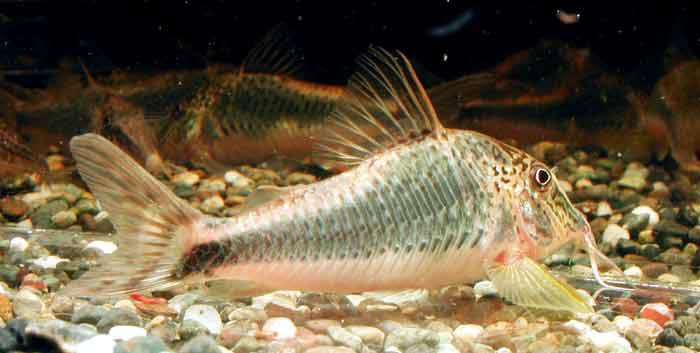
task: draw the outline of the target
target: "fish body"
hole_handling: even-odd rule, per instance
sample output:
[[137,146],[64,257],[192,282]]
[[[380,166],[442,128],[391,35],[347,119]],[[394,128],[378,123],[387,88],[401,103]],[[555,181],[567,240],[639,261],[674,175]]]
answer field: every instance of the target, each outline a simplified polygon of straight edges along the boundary
[[537,261],[571,240],[591,239],[590,227],[583,216],[573,207],[547,167],[523,152],[477,132],[444,129],[440,124],[426,94],[405,56],[374,48],[363,60],[363,70],[353,79],[347,105],[338,107],[333,125],[318,143],[319,149],[352,167],[348,171],[311,185],[289,189],[261,189],[249,197],[268,199],[234,218],[217,218],[203,215],[177,197],[119,149],[100,136],[90,134],[74,138],[70,144],[82,177],[109,213],[118,233],[120,249],[95,269],[67,287],[63,293],[75,295],[114,295],[170,288],[185,284],[218,283],[235,295],[244,283],[248,290],[294,289],[327,292],[342,292],[437,287],[489,277],[506,299],[530,307],[590,312],[590,306],[572,288],[552,277]]

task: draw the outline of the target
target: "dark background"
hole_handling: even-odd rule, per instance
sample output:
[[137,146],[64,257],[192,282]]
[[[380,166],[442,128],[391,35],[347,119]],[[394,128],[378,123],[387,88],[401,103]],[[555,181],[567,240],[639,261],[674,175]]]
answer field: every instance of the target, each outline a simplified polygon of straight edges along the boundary
[[[651,85],[664,70],[665,58],[673,47],[674,55],[695,56],[700,52],[700,6],[698,1],[597,1],[589,3],[520,1],[516,2],[440,0],[424,1],[238,1],[205,1],[185,0],[163,1],[116,1],[0,0],[0,67],[6,74],[51,71],[65,58],[82,58],[94,72],[107,72],[114,68],[141,70],[202,67],[212,62],[239,63],[251,47],[270,29],[281,22],[289,25],[305,53],[306,66],[312,68],[318,81],[342,82],[352,70],[354,58],[371,44],[400,49],[416,62],[420,71],[442,79],[451,79],[493,66],[514,52],[532,47],[544,39],[558,39],[575,46],[590,48],[608,70],[641,78],[640,85]],[[445,25],[463,15],[471,19],[451,35],[433,36],[431,30]],[[581,15],[577,24],[562,24],[555,14],[558,9]]]

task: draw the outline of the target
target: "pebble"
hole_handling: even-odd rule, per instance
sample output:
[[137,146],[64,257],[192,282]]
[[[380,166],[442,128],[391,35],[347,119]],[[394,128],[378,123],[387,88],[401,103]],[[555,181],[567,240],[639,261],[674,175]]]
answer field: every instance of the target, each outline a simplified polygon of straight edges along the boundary
[[119,308],[113,308],[105,313],[99,320],[96,325],[99,332],[105,333],[109,331],[112,327],[122,325],[143,327],[143,321],[140,316],[133,311]]
[[192,320],[198,322],[208,329],[211,334],[216,335],[220,334],[222,329],[223,325],[219,312],[212,306],[200,304],[196,304],[191,306],[185,310],[183,320]]
[[109,329],[108,336],[116,341],[129,340],[135,337],[146,336],[147,332],[144,328],[136,326],[121,325],[117,325]]
[[254,186],[254,182],[249,178],[238,172],[233,170],[229,170],[224,175],[224,180],[230,185],[234,188],[240,189],[241,188],[251,188]]
[[375,327],[367,326],[358,326],[352,325],[344,328],[357,337],[361,338],[362,342],[367,345],[373,347],[382,347],[384,342],[385,337],[385,333],[379,329]]
[[617,332],[598,332],[594,330],[587,331],[584,336],[596,349],[606,352],[632,352],[632,348],[630,342],[628,341]]
[[205,335],[200,335],[189,340],[177,351],[180,353],[222,353],[216,341],[212,337]]
[[[241,337],[235,344],[232,348],[233,351],[237,353],[247,353],[259,351],[262,351],[267,345],[259,341],[252,337]],[[344,347],[338,347],[341,348],[346,348]],[[305,351],[309,352],[310,350]]]
[[28,243],[24,238],[20,237],[15,237],[10,240],[9,249],[11,251],[20,252],[24,252],[27,248],[29,244]]
[[439,341],[439,335],[435,332],[424,329],[412,327],[401,327],[389,332],[385,339],[384,346],[385,350],[389,347],[396,347],[401,350],[403,350],[420,343],[425,343],[429,346],[435,346]]
[[641,268],[644,274],[648,277],[652,278],[656,278],[661,275],[669,271],[669,266],[664,263],[658,262],[649,262],[651,263],[644,264]]
[[177,333],[182,340],[187,340],[200,335],[204,335],[210,333],[208,328],[198,321],[190,320],[183,320],[177,329]]
[[623,315],[618,315],[613,319],[613,323],[617,329],[617,331],[624,334],[625,331],[632,325],[633,321],[632,319],[627,316]]
[[356,351],[361,351],[363,346],[363,342],[361,338],[353,334],[345,328],[338,326],[332,326],[327,329],[328,334],[334,342],[341,345],[346,346]]
[[96,240],[92,241],[86,245],[84,249],[94,249],[98,251],[103,254],[111,254],[117,250],[117,248],[116,244],[110,241]]
[[152,336],[139,336],[126,341],[119,342],[115,347],[113,353],[160,353],[167,352],[168,348],[160,338]]
[[672,347],[683,345],[684,343],[683,337],[681,337],[675,329],[671,328],[666,328],[657,336],[656,340],[657,344],[665,346]]
[[648,217],[648,224],[652,226],[656,225],[660,220],[660,216],[659,215],[655,210],[648,206],[638,206],[631,211],[632,214],[639,215],[647,215]]
[[353,350],[347,347],[327,346],[317,346],[309,349],[304,352],[307,353],[358,353]]
[[69,227],[73,225],[77,222],[77,215],[70,210],[65,210],[57,213],[51,217],[51,220],[56,227],[60,229],[64,229]]
[[3,294],[0,294],[0,318],[1,320],[6,322],[14,318],[12,304],[10,299],[7,295]]
[[204,200],[200,206],[200,209],[204,212],[210,214],[216,214],[220,210],[225,207],[225,203],[223,198],[218,195],[214,195]]
[[42,268],[47,269],[55,269],[58,263],[64,262],[68,262],[70,260],[51,255],[49,256],[43,256],[39,258],[32,260],[31,259],[31,263]]
[[622,176],[618,181],[618,185],[639,191],[646,187],[647,184],[646,179],[649,173],[648,169],[639,163],[637,162],[633,162],[628,164]]
[[495,296],[499,294],[494,284],[490,281],[478,281],[474,286],[474,294],[477,300],[482,297],[491,296]]
[[29,206],[21,200],[12,198],[5,198],[0,201],[0,213],[10,221],[17,221],[23,217],[29,210]]
[[199,187],[199,191],[209,192],[222,193],[226,190],[226,181],[223,179],[215,177],[204,180]]
[[294,172],[290,174],[289,174],[286,179],[286,183],[289,185],[306,184],[310,184],[315,183],[317,179],[315,175],[304,173],[298,172]]
[[81,306],[78,310],[74,312],[71,318],[71,322],[78,324],[87,323],[85,324],[97,325],[97,324],[103,316],[105,316],[108,311],[107,309],[101,306],[97,306],[92,304],[86,304]]
[[682,282],[681,278],[674,274],[669,273],[660,274],[657,278],[658,281],[668,283],[678,283]]
[[602,236],[602,241],[610,244],[613,246],[617,246],[618,242],[622,239],[630,239],[630,235],[628,231],[622,227],[616,224],[609,224],[605,229]]
[[474,342],[484,333],[484,329],[482,326],[474,324],[468,324],[462,325],[456,327],[453,332],[454,338],[462,342]]
[[632,265],[623,271],[625,276],[638,279],[642,277],[643,276],[643,272],[641,268],[635,265]]
[[262,331],[274,333],[274,337],[279,340],[290,339],[294,338],[297,334],[297,330],[296,326],[289,318],[281,317],[275,317],[267,319],[263,326]]
[[312,331],[316,333],[326,333],[328,328],[332,326],[341,326],[341,322],[337,320],[327,319],[314,319],[306,321],[304,325]]
[[200,295],[193,293],[184,293],[175,296],[168,300],[168,307],[173,310],[179,314],[189,307],[194,304],[195,301],[199,299]]
[[692,333],[685,336],[683,340],[684,340],[684,345],[692,349],[696,350],[700,350],[700,334],[696,333]]
[[664,326],[666,322],[674,319],[674,313],[666,304],[662,303],[650,303],[643,306],[640,312],[639,316],[642,318],[652,320],[657,323],[660,327]]
[[116,341],[107,335],[103,334],[98,334],[76,345],[75,349],[75,353],[112,353],[116,345]]
[[200,178],[199,174],[192,172],[189,171],[177,174],[170,180],[177,186],[182,186],[191,187],[195,185],[195,184],[199,182]]
[[13,300],[13,311],[16,317],[35,318],[44,312],[45,306],[38,292],[32,288],[23,288],[18,291]]
[[613,210],[609,203],[605,201],[599,203],[595,214],[599,217],[604,217],[609,216],[613,214]]

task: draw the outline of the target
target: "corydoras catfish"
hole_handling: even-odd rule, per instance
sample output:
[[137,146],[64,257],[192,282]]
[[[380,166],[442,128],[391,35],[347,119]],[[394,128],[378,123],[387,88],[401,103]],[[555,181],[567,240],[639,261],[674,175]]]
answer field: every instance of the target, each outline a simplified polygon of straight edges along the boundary
[[346,172],[307,186],[288,189],[264,189],[249,197],[253,199],[263,196],[268,200],[233,218],[215,218],[201,214],[170,191],[114,145],[98,135],[88,134],[72,138],[71,148],[82,177],[108,213],[117,231],[119,250],[81,278],[69,284],[63,293],[71,295],[110,296],[159,290],[207,282],[231,285],[232,292],[244,287],[257,291],[288,289],[328,292],[350,292],[438,287],[489,278],[504,298],[523,306],[591,313],[592,307],[573,288],[551,276],[538,260],[570,241],[586,242],[592,260],[601,255],[595,248],[589,224],[571,204],[549,168],[526,153],[477,132],[444,129],[405,55],[376,48],[360,59],[361,69],[351,80],[346,104],[336,109],[332,128],[317,139],[321,151],[353,166]]

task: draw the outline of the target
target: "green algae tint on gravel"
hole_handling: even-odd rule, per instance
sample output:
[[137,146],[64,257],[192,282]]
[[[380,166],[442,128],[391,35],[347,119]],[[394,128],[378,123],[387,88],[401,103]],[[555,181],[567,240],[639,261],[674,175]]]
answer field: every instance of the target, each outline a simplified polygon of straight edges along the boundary
[[250,295],[282,288],[326,292],[351,292],[440,287],[489,277],[504,298],[527,307],[591,313],[591,305],[572,288],[550,275],[538,261],[571,240],[587,245],[596,275],[595,259],[608,259],[595,249],[588,221],[570,203],[550,169],[524,152],[475,132],[443,129],[408,60],[401,54],[373,48],[361,61],[362,70],[352,78],[348,91],[349,104],[337,110],[335,119],[319,143],[324,153],[355,168],[317,183],[284,189],[263,187],[248,198],[258,203],[232,219],[205,216],[180,199],[114,145],[98,135],[88,134],[74,138],[70,145],[82,177],[109,214],[117,230],[119,249],[98,266],[63,290],[63,294],[82,296],[113,296],[206,283],[212,293],[230,297]]

